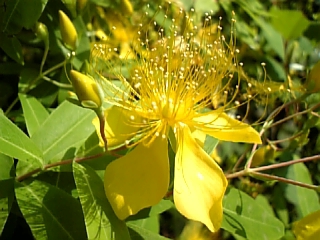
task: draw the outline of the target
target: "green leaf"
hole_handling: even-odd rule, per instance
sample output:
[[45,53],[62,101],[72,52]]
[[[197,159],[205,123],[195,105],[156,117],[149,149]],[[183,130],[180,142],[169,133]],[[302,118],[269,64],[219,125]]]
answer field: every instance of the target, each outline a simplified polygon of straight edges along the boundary
[[318,22],[310,22],[310,23],[307,29],[305,30],[304,34],[311,42],[311,40],[314,41],[320,41],[320,35],[318,33],[320,30],[320,23]]
[[39,75],[39,70],[37,69],[26,66],[21,70],[21,72],[19,75],[19,83],[18,87],[20,92],[24,92],[26,88],[30,87],[32,84],[33,82],[34,84],[36,79]]
[[45,81],[37,83],[36,87],[29,91],[28,94],[28,95],[33,96],[39,100],[44,106],[52,106],[55,102],[57,98],[59,87],[49,82]]
[[181,3],[181,7],[185,10],[188,10],[193,6],[194,2],[193,0],[180,0],[179,3]]
[[283,66],[282,63],[281,63],[277,61],[273,58],[269,56],[266,56],[264,60],[264,61],[266,64],[266,68],[269,76],[273,77],[271,78],[277,81],[285,81],[286,79],[286,74]]
[[91,2],[92,2],[99,6],[105,7],[109,7],[111,5],[112,1],[106,0],[91,0]]
[[[96,155],[101,154],[104,152],[104,148],[99,145],[99,140],[98,136],[96,132],[93,132],[91,135],[84,143],[79,149],[76,154],[77,154],[77,157],[93,156]],[[87,161],[86,164],[88,166],[95,170],[102,170],[104,174],[107,165],[117,157],[110,155],[103,155],[100,157],[98,157],[93,160],[95,161]]]
[[266,48],[270,48],[272,50],[283,60],[284,60],[285,56],[284,42],[280,34],[267,22],[261,19],[256,18],[255,20],[262,30],[263,31],[262,33],[267,41],[267,44]]
[[275,215],[271,206],[269,203],[268,198],[263,195],[259,194],[255,199],[256,204],[260,205],[262,207],[267,211],[274,216],[275,216]]
[[33,142],[13,123],[7,118],[2,114],[0,112],[0,152],[11,157],[19,159],[19,160],[28,162],[33,168],[42,167],[43,163],[42,154],[41,152]]
[[207,13],[214,14],[219,11],[219,3],[216,1],[198,0],[194,2],[194,7],[197,12]]
[[282,185],[277,185],[273,188],[272,197],[272,205],[274,206],[275,210],[276,213],[278,217],[285,225],[286,227],[289,223],[289,214],[287,206],[287,202],[285,198],[283,197],[283,193],[284,189],[283,189]]
[[247,239],[267,239],[265,240],[280,239],[284,234],[284,226],[281,221],[274,217],[272,213],[264,208],[266,207],[260,205],[260,201],[257,202],[246,194],[236,189],[231,188],[225,196],[223,203],[224,215],[222,224],[222,228],[234,234],[238,235]]
[[2,22],[3,27],[2,31],[4,32],[15,33],[19,32],[23,27],[27,29],[32,28],[41,15],[46,5],[48,0],[28,0],[28,2],[26,5],[25,1],[19,0],[11,0],[6,2],[6,11],[4,12],[3,23]]
[[159,215],[155,215],[147,218],[141,219],[133,220],[127,223],[133,225],[134,225],[139,228],[143,228],[143,229],[147,230],[156,234],[158,234],[160,230],[159,217]]
[[96,174],[94,170],[87,166],[84,166],[77,163],[73,163],[74,176],[77,188],[85,219],[86,227],[89,240],[90,239],[113,239],[112,237],[114,234],[116,240],[123,240],[130,239],[129,233],[127,228],[125,222],[118,219],[114,213],[106,197],[104,190],[103,182],[100,177]]
[[272,20],[272,24],[275,29],[281,33],[283,37],[287,40],[294,39],[300,37],[303,33],[308,27],[310,23],[308,19],[304,16],[302,12],[297,10],[282,10],[278,9],[274,6],[271,10]]
[[[15,62],[1,62],[0,65],[0,73],[4,75],[20,75],[20,74],[22,70],[23,69],[21,65]],[[4,89],[2,88],[1,88],[2,90]]]
[[133,223],[127,223],[128,226],[130,230],[131,239],[134,240],[168,240],[168,238],[161,236],[160,235],[149,230],[141,226],[139,226]]
[[91,122],[95,115],[93,111],[76,106],[66,101],[65,101],[55,109],[37,131],[33,134],[31,138],[39,147],[43,151],[45,163],[60,161],[63,159],[74,157],[74,153],[77,147],[81,145],[94,131],[94,128]]
[[238,15],[237,14],[235,27],[236,27],[237,38],[248,45],[251,49],[256,50],[257,50],[261,47],[259,42],[256,41],[257,29],[251,27],[250,22],[249,23],[246,19],[242,19],[241,16]]
[[14,197],[14,189],[13,185],[14,181],[13,179],[8,179],[6,180],[0,180],[0,190],[1,188],[0,195],[0,237],[1,235],[1,234],[5,225],[10,212]]
[[35,239],[87,239],[86,236],[84,223],[80,203],[74,198],[65,192],[53,186],[39,181],[35,180],[31,182],[27,182],[17,183],[15,187],[16,196],[18,204],[23,215],[31,229]]
[[175,207],[174,206],[173,202],[170,200],[162,199],[159,203],[151,207],[149,214],[149,216],[157,216],[162,213],[170,209],[171,208]]
[[[319,198],[317,193],[313,190],[293,185],[286,185],[285,191],[285,195],[289,202],[295,205],[299,219],[307,215],[320,209]],[[287,170],[286,178],[290,179],[309,184],[312,184],[311,177],[309,172],[306,166],[302,163],[300,163],[289,166]]]
[[204,150],[207,154],[211,155],[217,146],[219,142],[219,140],[215,138],[208,135],[207,135],[205,140],[203,150],[204,148]]
[[19,98],[22,105],[22,107],[29,135],[32,136],[34,132],[36,132],[49,115],[47,111],[43,106],[36,98],[27,96],[22,94],[19,94]]
[[148,219],[146,218],[157,216],[162,213],[174,207],[174,205],[172,201],[170,200],[162,199],[159,203],[151,207],[143,209],[136,214],[127,218],[127,220],[131,221],[135,220],[139,220]]
[[1,153],[0,154],[0,180],[4,180],[8,179],[12,177],[12,174],[11,174],[14,167],[14,162],[12,158]]
[[1,39],[0,43],[0,47],[7,55],[18,63],[22,65],[24,64],[24,61],[22,51],[22,47],[20,42],[15,36],[11,36],[9,37],[3,33],[0,33],[0,39]]
[[257,1],[252,2],[254,1],[249,2],[244,0],[239,0],[235,2],[254,20],[254,22],[262,29],[262,33],[266,39],[269,47],[283,60],[284,58],[284,44],[280,34],[272,27],[272,25],[265,21],[262,17],[263,15],[267,16],[266,10],[262,8],[261,4]]

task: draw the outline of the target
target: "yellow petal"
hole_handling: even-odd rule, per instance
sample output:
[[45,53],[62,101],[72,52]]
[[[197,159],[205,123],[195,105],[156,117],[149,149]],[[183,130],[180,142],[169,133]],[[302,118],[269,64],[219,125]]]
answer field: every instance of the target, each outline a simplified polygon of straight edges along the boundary
[[[125,144],[125,140],[131,139],[139,128],[138,126],[133,124],[131,119],[134,119],[135,123],[139,123],[139,117],[134,115],[130,112],[119,107],[114,106],[104,111],[106,121],[105,126],[105,134],[108,141],[108,147],[114,147]],[[95,128],[100,140],[100,146],[104,146],[104,143],[101,137],[100,130],[100,124],[97,116],[93,121]]]
[[205,133],[201,131],[196,129],[192,129],[192,130],[190,129],[192,133],[191,133],[193,138],[194,138],[199,145],[203,148],[204,147],[205,139],[206,139],[206,135]]
[[220,140],[235,142],[239,142],[256,143],[261,144],[261,139],[258,132],[248,124],[242,122],[230,117],[226,114],[219,110],[215,110],[200,116],[193,119],[193,126],[199,129],[207,134],[216,138]]
[[[201,148],[204,148],[205,141],[206,139],[206,134],[203,132],[199,130],[194,129],[190,128],[192,136]],[[211,158],[215,160],[218,164],[221,164],[222,160],[218,154],[216,147],[210,154],[209,154]]]
[[218,230],[220,227],[222,219],[222,201],[227,185],[227,181],[222,170],[215,161],[208,156],[192,137],[189,127],[182,127],[178,131],[178,149],[176,157],[175,166],[174,191],[174,201],[178,211],[186,217],[193,220],[199,221],[206,225],[210,231],[214,232]]
[[297,240],[318,240],[320,235],[320,210],[315,212],[308,215],[302,219],[294,223],[293,224],[293,228],[292,230],[295,235]]
[[106,195],[115,213],[120,219],[124,219],[130,215],[133,215],[142,209],[156,204],[164,197],[168,189],[169,183],[169,163],[167,147],[167,139],[156,138],[149,148],[140,143],[136,148],[126,155],[112,162],[107,166],[105,174],[104,183]]

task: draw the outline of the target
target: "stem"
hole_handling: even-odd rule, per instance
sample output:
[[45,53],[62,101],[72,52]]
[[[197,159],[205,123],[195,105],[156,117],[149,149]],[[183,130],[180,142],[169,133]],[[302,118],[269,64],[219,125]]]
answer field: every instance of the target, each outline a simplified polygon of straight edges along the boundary
[[72,89],[72,85],[68,84],[61,83],[51,79],[45,76],[42,77],[42,78],[47,81],[59,87],[68,89]]
[[40,73],[41,75],[43,71],[43,67],[45,63],[48,53],[49,49],[49,45],[47,44],[46,43],[45,49],[41,63],[40,68]]
[[99,119],[100,130],[100,134],[102,139],[104,143],[105,151],[108,152],[107,139],[105,133],[105,118],[104,113],[102,109],[98,109],[96,112],[97,115]]
[[247,175],[248,171],[245,169],[240,171],[239,171],[235,173],[227,174],[224,176],[228,179],[230,179],[240,177]]
[[314,161],[320,159],[320,155],[313,155],[315,156],[307,157],[303,158],[289,161],[280,163],[272,164],[271,165],[254,168],[252,168],[248,171],[253,172],[257,172],[264,171],[272,169],[284,167],[295,164],[302,162]]
[[17,96],[9,106],[5,112],[4,114],[7,115],[19,100],[19,99]]
[[301,133],[298,133],[290,137],[284,139],[276,140],[272,140],[272,141],[267,139],[267,141],[268,143],[273,145],[287,141],[292,140],[302,135],[303,133],[304,132],[299,132]]
[[254,168],[250,168],[239,171],[235,173],[227,174],[226,173],[226,178],[229,179],[235,178],[247,175],[248,175],[249,172],[250,174],[259,172],[273,169],[278,168],[284,167],[302,162],[314,161],[320,159],[320,155],[315,155],[315,156],[298,159],[280,163],[273,164],[271,165]]
[[[38,76],[32,81],[29,84],[21,93],[25,93],[29,91],[31,88],[31,86],[46,75],[59,68],[63,66],[64,65],[66,60],[64,60],[64,61],[50,68],[44,72],[42,73],[40,72]],[[19,99],[17,96],[9,106],[5,112],[5,115],[7,115],[12,109],[19,100]]]
[[280,106],[273,111],[266,120],[266,122],[270,121],[273,118],[283,109],[297,102],[298,102],[306,96],[307,95],[304,95],[287,103]]
[[312,111],[311,114],[319,118],[320,118],[320,115],[315,112]]
[[288,179],[281,177],[258,172],[253,172],[249,174],[255,176],[256,176],[269,179],[271,180],[275,180],[281,182],[298,186],[314,190],[318,191],[319,186],[304,183],[289,179]]
[[100,153],[95,155],[84,157],[78,158],[65,160],[58,162],[53,163],[45,165],[43,168],[38,168],[32,171],[20,176],[16,177],[16,180],[20,182],[24,180],[33,175],[48,169],[59,166],[71,164],[72,162],[76,162],[78,163],[89,160],[97,158],[102,156],[106,154],[104,153]]
[[[246,165],[245,169],[246,167],[246,169],[250,169],[251,164],[253,159],[254,153],[254,152],[257,148],[258,144],[254,144],[254,146],[252,148],[250,157],[247,162]],[[267,128],[262,128],[262,129],[259,134],[260,136],[261,137],[264,133],[266,129]]]
[[40,77],[39,75],[39,79],[43,78],[41,77],[45,75],[46,75],[59,68],[63,66],[64,66],[64,65],[66,61],[65,59],[64,61],[50,68],[44,72],[43,73]]
[[[307,113],[319,107],[320,107],[320,103],[319,103],[308,109],[289,116],[264,128],[260,131],[260,137],[262,136],[266,129],[272,128],[273,127],[279,124],[297,116],[300,115]],[[272,112],[269,116],[266,121],[266,123],[274,117],[279,111],[288,106],[296,102],[304,97],[305,95],[302,96],[290,102],[279,107]],[[255,144],[252,149],[251,153],[252,153],[246,164],[246,169],[250,169],[251,171],[250,167],[252,162],[253,157],[253,153],[256,149],[258,145],[259,144]],[[285,141],[283,140],[278,140],[281,141]],[[297,134],[296,136],[293,137],[297,137]],[[274,142],[276,142],[275,140]]]
[[291,115],[276,122],[270,125],[269,128],[271,128],[290,119],[294,118],[294,117],[308,113],[313,110],[319,107],[320,107],[320,103],[318,104],[317,104],[312,107],[301,112],[296,113]]
[[232,169],[232,172],[236,171],[239,166],[243,161],[244,160],[247,153],[248,153],[249,149],[247,148],[245,152],[241,155],[235,164]]

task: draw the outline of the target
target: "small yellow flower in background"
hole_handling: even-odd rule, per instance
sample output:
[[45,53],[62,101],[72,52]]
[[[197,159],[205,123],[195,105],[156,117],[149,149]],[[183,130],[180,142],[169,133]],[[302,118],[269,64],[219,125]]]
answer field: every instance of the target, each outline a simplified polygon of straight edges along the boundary
[[[136,57],[132,50],[130,44],[134,39],[135,30],[130,22],[127,18],[127,15],[131,15],[133,10],[131,3],[127,0],[122,0],[118,9],[109,8],[105,9],[101,7],[97,7],[97,13],[100,18],[104,19],[106,24],[104,25],[101,22],[94,19],[93,22],[95,30],[96,28],[95,34],[97,38],[101,39],[104,43],[109,45],[109,47],[118,48],[120,54],[112,54],[114,55],[118,55],[122,58],[128,58],[127,54],[130,53],[132,59]],[[110,32],[109,34],[104,31],[105,26],[107,25]],[[121,8],[126,8],[126,12]],[[110,59],[112,56],[110,53],[109,55]]]
[[[237,106],[233,102],[238,90],[232,86],[232,81],[239,83],[240,79],[234,77],[234,71],[240,68],[236,60],[237,51],[234,45],[234,35],[232,35],[230,43],[226,43],[224,36],[220,32],[212,33],[210,28],[199,37],[197,33],[197,28],[190,17],[180,10],[175,18],[170,20],[171,24],[167,38],[162,27],[158,28],[156,41],[149,40],[147,35],[141,36],[142,31],[137,31],[143,54],[139,58],[117,67],[106,61],[107,69],[94,73],[99,76],[99,83],[105,91],[105,100],[114,106],[105,111],[106,126],[105,131],[109,148],[125,144],[132,149],[128,154],[110,163],[106,168],[104,182],[106,195],[116,215],[122,220],[142,209],[156,204],[166,195],[169,185],[169,169],[168,142],[170,142],[175,152],[174,187],[173,196],[175,205],[178,211],[187,218],[204,223],[212,233],[219,229],[222,221],[222,200],[228,183],[221,168],[201,147],[205,134],[225,141],[255,143],[262,143],[259,134],[249,125],[231,117],[224,112]],[[92,66],[101,66],[101,58],[109,59],[108,55],[114,51],[98,43],[93,51]],[[212,100],[229,94],[223,105],[214,110],[207,108],[212,106]],[[122,82],[122,87],[103,77],[104,73],[115,76]],[[151,24],[141,25],[146,28],[159,27],[156,22],[151,21]],[[100,137],[99,122],[96,118],[93,122]],[[211,18],[207,15],[205,19],[205,25],[211,24]],[[174,139],[169,138],[169,131],[173,131]],[[124,72],[129,72],[130,76],[126,78]],[[212,41],[213,33],[216,37]]]

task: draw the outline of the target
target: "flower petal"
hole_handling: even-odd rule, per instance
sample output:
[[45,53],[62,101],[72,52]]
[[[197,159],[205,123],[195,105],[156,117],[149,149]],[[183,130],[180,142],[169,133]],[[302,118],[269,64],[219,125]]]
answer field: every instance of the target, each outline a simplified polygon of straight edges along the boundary
[[178,131],[178,149],[175,162],[174,195],[175,204],[179,212],[190,219],[202,222],[213,232],[217,231],[220,227],[222,219],[222,201],[227,185],[228,184],[223,172],[216,162],[208,156],[192,137],[189,127],[181,127]]
[[[132,138],[139,128],[137,123],[135,126],[130,120],[131,115],[138,124],[139,121],[139,116],[134,116],[129,111],[119,107],[113,105],[113,107],[106,109],[104,114],[105,114],[106,123],[105,124],[105,134],[108,141],[108,147],[114,147],[125,144],[125,141]],[[95,127],[100,140],[100,146],[104,146],[103,140],[102,140],[100,132],[100,124],[97,116],[92,122]]]
[[205,141],[206,137],[206,134],[203,132],[199,130],[195,129],[191,130],[190,128],[192,136],[196,141],[203,149]]
[[169,183],[169,164],[167,140],[159,137],[155,139],[153,143],[148,147],[140,144],[133,150],[126,155],[112,162],[107,166],[105,174],[104,183],[106,195],[114,211],[119,219],[124,219],[130,215],[133,215],[142,209],[156,204],[164,197],[168,189]]
[[193,119],[193,126],[199,129],[207,134],[220,140],[235,142],[241,142],[254,143],[261,144],[261,139],[258,132],[248,124],[242,122],[230,117],[225,113],[220,110],[215,110],[208,113],[202,115]]

